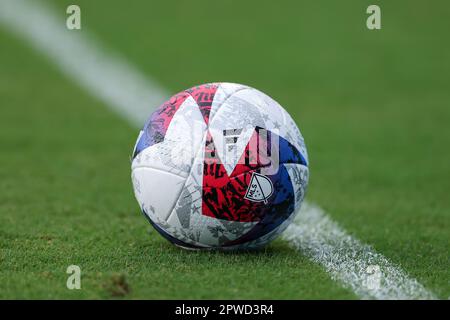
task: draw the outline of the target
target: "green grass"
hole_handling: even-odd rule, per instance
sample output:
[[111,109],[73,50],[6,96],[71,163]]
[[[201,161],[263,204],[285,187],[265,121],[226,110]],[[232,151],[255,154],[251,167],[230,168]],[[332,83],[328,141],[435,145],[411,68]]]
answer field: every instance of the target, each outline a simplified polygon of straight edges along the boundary
[[[309,149],[312,173],[308,199],[319,204],[348,231],[396,263],[440,297],[450,297],[449,245],[450,221],[450,91],[448,87],[450,47],[446,34],[450,27],[450,7],[445,1],[435,1],[432,6],[416,1],[379,1],[382,11],[382,31],[368,31],[365,27],[367,1],[350,1],[333,4],[325,1],[259,2],[129,2],[94,1],[52,1],[61,12],[63,28],[65,7],[69,3],[81,4],[83,19],[83,32],[90,33],[174,92],[202,82],[225,81],[245,83],[267,92],[288,109],[302,129]],[[332,280],[322,269],[280,240],[258,253],[232,254],[183,251],[172,246],[156,234],[141,215],[132,194],[128,156],[138,132],[95,99],[64,78],[53,65],[20,41],[0,29],[0,146],[0,298],[357,298]],[[81,291],[66,289],[66,267],[72,264],[80,265],[83,273]]]

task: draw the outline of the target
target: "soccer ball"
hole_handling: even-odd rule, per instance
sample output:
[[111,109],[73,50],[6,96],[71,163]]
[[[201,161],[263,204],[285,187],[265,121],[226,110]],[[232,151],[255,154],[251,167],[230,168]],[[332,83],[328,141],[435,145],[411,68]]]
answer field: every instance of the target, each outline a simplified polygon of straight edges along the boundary
[[292,221],[303,200],[308,183],[309,172],[307,152],[303,137],[290,115],[275,101],[260,91],[247,86],[230,83],[211,83],[197,86],[176,94],[163,104],[152,114],[139,135],[132,156],[132,181],[136,198],[144,215],[159,233],[174,244],[184,248],[197,249],[249,249],[263,246],[279,235]]

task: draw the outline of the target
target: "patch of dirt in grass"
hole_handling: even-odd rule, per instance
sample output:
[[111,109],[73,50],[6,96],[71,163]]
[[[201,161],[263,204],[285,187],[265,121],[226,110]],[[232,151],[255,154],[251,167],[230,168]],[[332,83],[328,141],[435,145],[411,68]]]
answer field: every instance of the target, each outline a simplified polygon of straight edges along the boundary
[[108,293],[113,297],[117,298],[124,297],[130,293],[131,291],[130,285],[128,283],[125,275],[123,274],[113,274],[108,280],[105,284],[104,286]]

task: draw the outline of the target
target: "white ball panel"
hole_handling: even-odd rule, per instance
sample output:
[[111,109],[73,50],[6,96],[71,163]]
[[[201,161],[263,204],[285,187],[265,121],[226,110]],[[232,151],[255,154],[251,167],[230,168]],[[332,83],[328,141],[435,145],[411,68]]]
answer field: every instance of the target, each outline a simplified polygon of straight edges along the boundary
[[201,146],[206,130],[206,124],[195,100],[190,96],[181,105],[171,121],[165,136],[164,141],[145,149],[133,160],[132,169],[140,167],[150,167],[159,169],[186,177],[191,170],[192,164],[197,152]]
[[[217,109],[217,114],[213,119],[213,124],[216,117],[217,121],[229,118],[231,122],[236,122],[236,117],[241,117],[241,121],[249,120],[249,124],[255,127],[260,126],[277,134],[287,140],[299,150],[307,161],[308,157],[304,140],[296,123],[285,109],[276,101],[264,93],[256,89],[247,87],[237,91],[231,95],[226,99],[221,107]],[[231,110],[234,110],[235,115],[233,118]],[[224,115],[220,115],[223,111]],[[256,112],[254,106],[258,111]]]
[[245,89],[249,89],[249,87],[244,85],[239,84],[222,82],[219,85],[214,96],[214,98],[211,106],[210,117],[212,119],[216,113],[220,108],[225,101],[231,96],[237,92]]
[[133,170],[132,173],[132,179],[135,195],[141,207],[149,216],[154,222],[162,221],[166,221],[173,208],[174,205],[178,199],[186,179],[175,174],[152,168],[141,167]]
[[303,165],[299,164],[284,164],[287,170],[291,180],[293,187],[295,195],[295,206],[296,210],[299,209],[307,190],[309,177],[309,168]]

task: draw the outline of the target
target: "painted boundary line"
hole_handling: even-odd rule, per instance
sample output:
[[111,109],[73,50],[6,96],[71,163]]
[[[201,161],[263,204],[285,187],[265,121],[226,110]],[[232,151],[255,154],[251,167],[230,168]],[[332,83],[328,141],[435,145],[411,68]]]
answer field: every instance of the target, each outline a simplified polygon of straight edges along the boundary
[[350,289],[363,299],[437,299],[434,295],[420,284],[417,280],[410,277],[398,266],[390,262],[382,255],[378,253],[368,245],[351,236],[327,215],[320,207],[308,203],[304,203],[299,213],[293,222],[283,234],[283,238],[313,261],[322,265],[334,280],[342,283],[346,288]]
[[17,35],[30,44],[39,52],[45,56],[53,63],[69,78],[93,96],[99,99],[116,112],[124,117],[133,124],[143,126],[142,119],[148,118],[149,106],[159,105],[171,96],[154,81],[145,76],[119,56],[106,51],[97,45],[96,39],[86,37],[82,31],[70,31],[66,29],[65,23],[66,15],[64,11],[57,15],[38,0],[0,0],[0,26],[2,25],[11,32]]
[[[61,18],[39,1],[15,0],[0,0],[0,25],[23,39],[57,66],[69,78],[129,121],[134,125],[142,126],[142,119],[147,119],[149,112],[149,106],[157,106],[169,96],[161,87],[120,58],[100,48],[96,41],[81,35],[79,31],[67,31],[64,22],[65,14],[61,11]],[[332,278],[355,292],[362,299],[435,299],[436,297],[416,280],[410,277],[399,267],[390,262],[380,254],[347,233],[318,207],[305,203],[298,216],[282,237],[313,261],[322,265]]]

